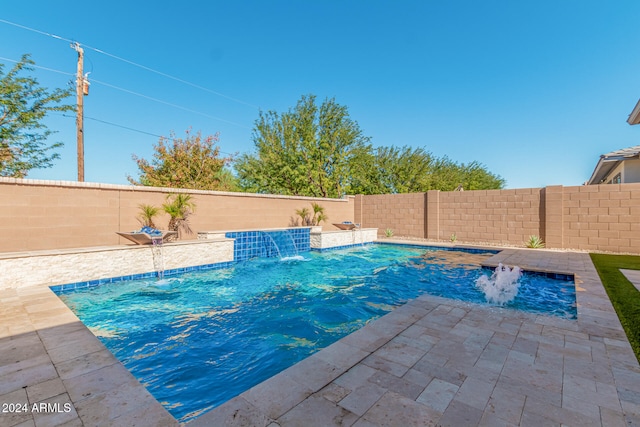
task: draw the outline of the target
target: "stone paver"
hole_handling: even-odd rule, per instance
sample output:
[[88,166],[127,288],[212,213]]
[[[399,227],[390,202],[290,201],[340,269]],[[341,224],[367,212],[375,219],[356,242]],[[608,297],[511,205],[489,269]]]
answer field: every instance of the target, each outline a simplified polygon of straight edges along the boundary
[[[489,267],[501,263],[526,269],[576,274],[578,320],[567,320],[427,296],[421,296],[191,422],[187,426],[418,426],[578,426],[640,426],[640,368],[587,253],[506,249],[485,262]],[[0,425],[109,425],[170,426],[179,424],[46,287],[0,290],[0,403],[47,404],[62,411],[0,413]]]
[[178,426],[177,422],[77,318],[48,287],[36,288],[12,289],[0,291],[0,407],[0,425],[9,427],[15,425],[34,426],[90,426],[97,425],[146,426]]
[[640,270],[619,269],[631,283],[640,291]]

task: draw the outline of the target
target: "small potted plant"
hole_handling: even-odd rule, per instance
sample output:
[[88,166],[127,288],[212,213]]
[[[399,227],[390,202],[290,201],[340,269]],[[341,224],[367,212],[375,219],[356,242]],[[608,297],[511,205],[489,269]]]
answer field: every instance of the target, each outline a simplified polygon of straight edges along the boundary
[[300,217],[302,226],[311,226],[311,232],[321,232],[323,227],[319,224],[323,221],[327,221],[328,217],[324,212],[324,207],[317,203],[313,202],[311,203],[312,211],[305,207],[301,209],[295,210],[297,216]]
[[312,231],[321,232],[322,228],[320,224],[322,221],[326,221],[328,218],[324,211],[324,207],[319,204],[314,202],[315,203],[311,203],[313,212],[313,216],[311,220]]
[[189,222],[189,216],[194,212],[196,205],[192,200],[192,196],[188,194],[179,193],[177,194],[171,194],[167,196],[166,203],[162,206],[164,211],[171,217],[167,228],[171,231],[176,231],[179,237],[182,237],[183,233],[192,234],[193,232],[190,227]]
[[145,204],[141,204],[137,207],[139,207],[139,214],[137,218],[142,227],[148,227],[152,228],[157,229],[153,219],[160,211],[158,207],[151,205]]

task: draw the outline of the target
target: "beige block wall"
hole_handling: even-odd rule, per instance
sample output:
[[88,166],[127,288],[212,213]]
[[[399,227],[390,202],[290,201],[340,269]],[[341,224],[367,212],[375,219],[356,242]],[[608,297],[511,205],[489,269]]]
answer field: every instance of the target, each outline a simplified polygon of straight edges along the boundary
[[608,184],[589,186],[550,186],[543,188],[449,192],[431,191],[424,193],[389,195],[357,196],[355,206],[356,222],[361,222],[363,227],[378,227],[380,235],[387,228],[393,228],[395,236],[422,238],[438,241],[448,241],[454,232],[459,242],[482,244],[486,243],[522,246],[531,235],[542,237],[548,248],[614,252],[640,254],[640,183],[625,184]]
[[355,205],[356,209],[354,222],[359,223],[364,227],[378,229],[378,235],[384,235],[385,229],[391,229],[396,236],[426,237],[425,232],[425,193],[411,193],[410,194],[378,195],[356,196]]
[[[455,232],[458,242],[502,244],[522,246],[531,234],[542,237],[549,248],[640,253],[640,183],[566,187],[554,186],[539,188],[453,192],[430,191],[426,193],[360,196],[337,199],[330,199],[197,191],[189,191],[197,205],[196,214],[192,216],[191,224],[194,231],[287,227],[297,208],[309,207],[313,200],[325,207],[329,220],[323,225],[324,231],[337,230],[331,223],[351,220],[367,228],[377,228],[380,236],[389,227],[397,237],[426,238],[437,241],[448,241]],[[160,206],[172,189],[0,178],[0,252],[10,252],[126,244],[126,240],[117,236],[114,231],[131,231],[141,227],[136,220],[139,204],[144,203]],[[165,228],[169,217],[164,215],[157,219],[158,227]],[[196,234],[185,237],[195,240]]]
[[[86,183],[64,182],[0,178],[0,252],[11,252],[127,244],[127,240],[116,235],[115,231],[131,231],[141,228],[137,220],[140,204],[162,205],[167,195],[176,190],[147,187]],[[191,227],[195,232],[223,229],[270,228],[289,226],[290,218],[295,216],[295,210],[310,206],[311,202],[318,202],[324,207],[329,219],[322,227],[327,230],[336,230],[331,222],[354,221],[354,198],[328,199],[235,193],[178,190],[191,194],[197,206],[196,212],[191,218]],[[156,218],[158,228],[166,228],[169,218],[165,213]],[[196,239],[195,233],[184,239]]]
[[438,240],[449,240],[454,233],[458,240],[469,242],[486,242],[494,244],[519,245],[531,235],[540,235],[539,211],[540,207],[540,189],[516,189],[512,190],[491,190],[452,192],[439,192],[439,208],[440,226]]
[[629,184],[609,184],[575,187],[563,187],[563,246],[584,250],[595,250],[630,253],[640,253],[640,182]]

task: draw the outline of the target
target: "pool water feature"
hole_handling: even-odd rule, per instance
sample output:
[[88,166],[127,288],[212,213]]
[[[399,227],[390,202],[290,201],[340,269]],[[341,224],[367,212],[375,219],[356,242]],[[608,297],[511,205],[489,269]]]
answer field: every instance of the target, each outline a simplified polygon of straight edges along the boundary
[[161,280],[164,278],[165,267],[164,266],[164,260],[163,241],[162,237],[158,238],[152,237],[152,243],[151,247],[154,269],[156,272],[158,279]]
[[[369,321],[424,293],[486,304],[485,295],[475,285],[475,280],[488,272],[478,264],[492,254],[428,249],[376,244],[335,251],[304,253],[304,261],[282,262],[276,258],[258,259],[236,264],[233,268],[197,272],[166,278],[162,281],[142,280],[103,285],[59,295],[65,302],[117,357],[179,421],[186,422],[217,406],[363,326]],[[575,318],[575,289],[572,282],[555,280],[542,276],[523,274],[517,297],[504,307]]]
[[500,263],[491,276],[482,275],[475,282],[476,286],[484,292],[487,302],[503,305],[514,300],[518,293],[522,271],[518,266],[510,267]]
[[244,261],[259,257],[282,257],[276,239],[283,247],[283,251],[288,251],[294,248],[297,254],[305,253],[310,251],[310,227],[295,227],[297,228],[262,230],[232,231],[224,233],[226,238],[234,239],[234,261]]
[[285,258],[290,259],[295,257],[299,257],[298,250],[294,240],[289,230],[280,230],[276,231],[261,231],[265,241],[265,245],[268,249],[268,253],[267,256],[272,256],[271,254],[274,249],[278,258]]

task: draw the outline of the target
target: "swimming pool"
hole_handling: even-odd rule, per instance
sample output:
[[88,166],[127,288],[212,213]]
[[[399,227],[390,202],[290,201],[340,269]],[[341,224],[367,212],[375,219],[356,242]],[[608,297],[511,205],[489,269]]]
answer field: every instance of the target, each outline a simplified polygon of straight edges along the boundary
[[[61,298],[119,359],[179,421],[187,421],[217,406],[359,328],[403,303],[424,293],[482,303],[485,295],[474,285],[475,280],[486,272],[478,265],[492,253],[478,253],[376,244],[343,250],[305,253],[305,261],[281,262],[276,259],[256,259],[224,269],[189,273],[159,282],[155,280],[141,280],[109,284],[62,294]],[[572,282],[555,280],[542,276],[525,275],[521,280],[518,296],[505,307],[575,318],[575,289]]]

